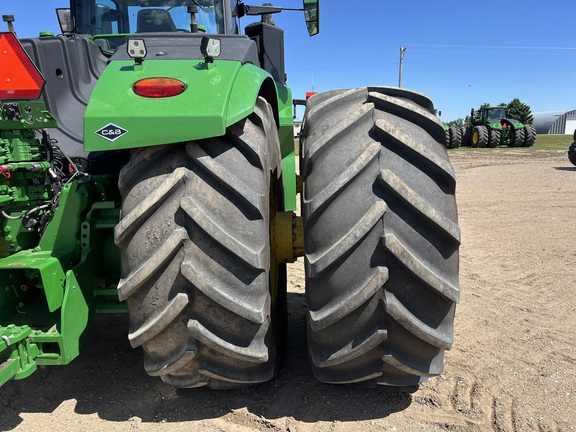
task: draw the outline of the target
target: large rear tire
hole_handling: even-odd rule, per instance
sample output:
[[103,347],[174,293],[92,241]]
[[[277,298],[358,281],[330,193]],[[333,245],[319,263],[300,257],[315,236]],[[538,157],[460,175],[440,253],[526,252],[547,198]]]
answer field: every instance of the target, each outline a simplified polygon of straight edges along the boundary
[[570,145],[568,152],[568,157],[570,162],[574,165],[576,165],[576,141]]
[[461,127],[455,127],[453,126],[448,129],[449,136],[448,147],[449,149],[453,149],[461,147],[462,143],[462,132],[460,128]]
[[462,141],[461,146],[471,146],[471,129],[468,127],[462,127],[461,129]]
[[489,137],[488,128],[485,126],[477,126],[473,128],[471,137],[472,147],[479,148],[484,148],[488,145]]
[[230,127],[224,137],[134,150],[130,161],[121,172],[119,186],[122,197],[122,219],[115,230],[115,239],[122,252],[122,277],[118,288],[120,299],[127,302],[130,323],[129,340],[133,347],[141,346],[144,351],[144,366],[147,373],[177,387],[201,387],[224,388],[256,384],[273,378],[278,368],[282,336],[279,330],[283,324],[272,312],[281,313],[285,299],[285,273],[270,254],[270,221],[276,208],[274,204],[280,173],[279,145],[272,110],[265,100],[260,98],[252,115]]
[[523,146],[525,138],[525,133],[524,128],[520,129],[515,129],[514,133],[510,147],[519,147]]
[[524,130],[524,135],[525,133],[523,146],[525,147],[529,147],[533,146],[536,140],[537,135],[536,128],[532,125],[525,125]]
[[417,384],[443,371],[444,351],[452,346],[455,305],[459,298],[458,271],[458,253],[460,234],[457,219],[454,172],[448,160],[443,127],[434,114],[433,106],[427,96],[397,88],[360,88],[330,93],[329,97],[312,97],[308,103],[302,136],[303,148],[302,172],[304,177],[302,206],[305,228],[305,257],[308,343],[313,371],[318,380],[329,383],[408,386]]
[[496,148],[499,146],[501,139],[501,131],[499,130],[494,129],[490,129],[489,136],[489,142],[488,147],[492,148]]

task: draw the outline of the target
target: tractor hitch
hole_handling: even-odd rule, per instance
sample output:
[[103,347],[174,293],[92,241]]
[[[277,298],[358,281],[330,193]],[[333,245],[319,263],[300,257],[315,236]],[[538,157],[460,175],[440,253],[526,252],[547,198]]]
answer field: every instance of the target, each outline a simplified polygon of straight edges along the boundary
[[5,327],[0,327],[0,387],[12,378],[16,380],[26,378],[36,371],[37,367],[35,360],[39,352],[37,345],[30,342],[29,337],[31,334],[32,330],[28,325],[18,326],[12,325]]

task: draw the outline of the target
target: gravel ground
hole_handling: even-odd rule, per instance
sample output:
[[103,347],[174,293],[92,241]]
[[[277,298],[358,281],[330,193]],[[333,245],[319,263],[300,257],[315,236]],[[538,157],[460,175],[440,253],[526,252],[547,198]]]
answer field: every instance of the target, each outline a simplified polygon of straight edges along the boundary
[[324,385],[313,380],[306,355],[304,324],[305,311],[303,266],[301,261],[290,267],[288,344],[284,365],[275,381],[242,391],[176,390],[143,373],[140,351],[130,349],[126,335],[128,325],[126,316],[98,316],[88,335],[82,354],[70,366],[42,369],[25,381],[10,382],[0,390],[2,402],[0,429],[23,431],[124,431],[128,430],[193,431],[465,431],[576,431],[576,344],[576,245],[574,241],[574,221],[576,214],[576,168],[569,163],[565,152],[487,150],[449,153],[458,177],[457,195],[462,235],[460,283],[463,297],[456,313],[455,347],[447,353],[445,372],[411,393],[398,393],[385,389],[362,389]]

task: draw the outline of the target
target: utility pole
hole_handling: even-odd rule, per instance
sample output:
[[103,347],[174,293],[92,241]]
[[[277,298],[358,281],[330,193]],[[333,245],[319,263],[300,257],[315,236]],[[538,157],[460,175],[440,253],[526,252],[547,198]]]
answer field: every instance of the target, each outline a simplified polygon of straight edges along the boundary
[[398,87],[402,87],[402,80],[403,62],[404,56],[406,49],[406,47],[400,46],[400,52],[399,71],[399,78]]

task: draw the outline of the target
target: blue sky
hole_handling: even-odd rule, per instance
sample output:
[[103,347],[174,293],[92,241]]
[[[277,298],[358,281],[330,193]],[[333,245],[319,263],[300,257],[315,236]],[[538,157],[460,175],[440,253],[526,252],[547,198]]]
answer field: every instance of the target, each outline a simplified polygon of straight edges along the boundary
[[[466,116],[472,108],[486,102],[496,104],[518,98],[529,105],[533,112],[576,109],[576,1],[564,0],[510,2],[488,1],[478,11],[470,11],[469,6],[473,2],[408,0],[398,1],[368,0],[361,1],[321,0],[320,34],[311,38],[307,34],[302,13],[284,12],[274,16],[277,24],[285,30],[286,64],[289,85],[295,98],[303,98],[306,91],[321,91],[337,88],[349,88],[367,85],[398,86],[399,46],[405,46],[402,86],[428,95],[442,113],[441,118],[446,121]],[[59,31],[54,8],[67,6],[68,0],[0,0],[0,13],[16,15],[15,28],[20,37],[33,37],[41,30]],[[300,7],[301,0],[268,0],[279,6]],[[245,3],[262,4],[263,0]]]

